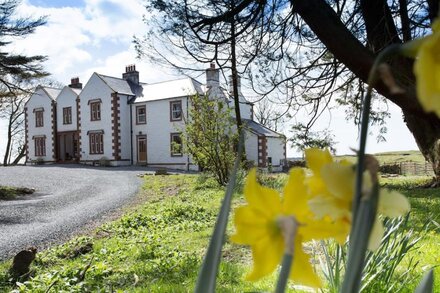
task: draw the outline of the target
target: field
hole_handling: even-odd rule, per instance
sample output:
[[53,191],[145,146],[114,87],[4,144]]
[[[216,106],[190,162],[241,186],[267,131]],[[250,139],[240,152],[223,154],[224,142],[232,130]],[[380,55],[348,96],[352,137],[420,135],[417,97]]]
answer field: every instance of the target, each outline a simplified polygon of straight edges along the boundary
[[[415,151],[406,151],[375,153],[374,155],[377,159],[381,165],[384,164],[397,163],[409,161],[414,162],[420,163],[424,163],[425,159],[422,154],[418,151],[413,150]],[[356,156],[352,155],[345,155],[341,156],[338,156],[339,159],[346,159],[352,162],[356,161]]]
[[[30,280],[20,282],[16,288],[18,292],[193,292],[198,269],[210,236],[224,191],[211,180],[203,175],[172,175],[170,176],[147,176],[140,197],[144,203],[130,210],[120,219],[102,226],[94,234],[76,238],[65,244],[39,253],[35,262]],[[410,224],[415,230],[421,232],[424,237],[417,244],[418,249],[411,250],[400,265],[393,277],[394,283],[399,281],[411,257],[419,262],[415,271],[411,272],[412,276],[410,283],[405,284],[403,292],[412,292],[423,272],[440,263],[438,244],[440,240],[440,230],[436,223],[440,222],[440,193],[438,189],[422,189],[417,187],[426,181],[426,177],[402,178],[383,179],[382,183],[387,187],[398,189],[410,197],[412,208]],[[248,248],[234,245],[227,241],[224,247],[221,267],[218,275],[217,292],[272,291],[276,277],[276,273],[254,284],[243,280],[250,267],[251,261]],[[7,271],[10,262],[6,262],[0,265],[0,292],[13,290]],[[287,175],[264,176],[263,180],[267,185],[278,189],[282,187]],[[232,205],[237,206],[244,203],[239,184]],[[378,288],[385,289],[388,284],[378,284],[374,290],[369,289],[365,292],[377,292]],[[429,217],[432,221],[426,235],[422,232]],[[317,251],[315,258],[318,270],[320,253]],[[289,292],[303,292],[291,285]],[[437,276],[435,285],[440,290],[440,281]],[[229,224],[228,235],[233,232],[233,227]],[[438,276],[440,270],[435,269]]]

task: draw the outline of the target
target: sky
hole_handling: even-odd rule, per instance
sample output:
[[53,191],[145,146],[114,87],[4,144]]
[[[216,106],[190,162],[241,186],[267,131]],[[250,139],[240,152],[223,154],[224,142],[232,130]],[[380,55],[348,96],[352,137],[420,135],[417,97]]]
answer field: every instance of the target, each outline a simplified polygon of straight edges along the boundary
[[[26,16],[47,16],[47,24],[37,29],[35,33],[23,39],[15,40],[11,47],[12,52],[34,55],[47,55],[49,59],[45,64],[45,69],[51,73],[51,78],[65,84],[69,84],[72,77],[79,77],[81,82],[85,84],[94,71],[107,75],[121,77],[126,65],[136,64],[136,68],[140,73],[140,80],[149,83],[177,78],[177,74],[159,66],[150,64],[145,60],[137,60],[133,42],[133,36],[142,36],[147,30],[146,24],[142,22],[143,17],[147,12],[140,0],[78,0],[74,1],[58,0],[22,0],[19,10],[20,14]],[[374,128],[368,142],[367,151],[373,153],[386,151],[407,150],[417,149],[417,145],[402,120],[402,116],[398,107],[389,103],[391,118],[387,120],[388,130],[386,137],[387,141],[382,143],[376,143]],[[344,110],[332,111],[331,118],[327,114],[317,123],[317,130],[329,127],[335,137],[337,154],[346,154],[351,153],[350,148],[358,148],[357,129],[351,122],[346,122]],[[5,122],[0,120],[0,157],[4,148],[5,136]],[[301,155],[295,150],[288,146],[287,151],[288,157]],[[290,136],[287,125],[284,134]],[[302,116],[295,119],[302,120]]]

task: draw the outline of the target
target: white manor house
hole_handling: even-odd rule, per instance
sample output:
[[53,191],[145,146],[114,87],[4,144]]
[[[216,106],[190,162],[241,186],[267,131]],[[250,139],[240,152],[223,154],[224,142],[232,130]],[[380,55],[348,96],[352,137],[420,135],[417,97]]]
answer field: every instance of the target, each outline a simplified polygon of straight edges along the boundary
[[[104,159],[113,166],[128,165],[141,165],[173,169],[194,170],[199,169],[192,161],[191,157],[182,152],[181,131],[190,106],[190,96],[198,93],[221,99],[230,107],[235,107],[229,91],[221,87],[219,80],[219,70],[212,64],[206,71],[206,83],[202,84],[191,77],[151,84],[139,82],[139,74],[134,65],[127,66],[121,78],[94,73],[83,88],[78,78],[71,78],[71,84],[62,88],[54,88],[38,86],[26,104],[25,109],[26,145],[26,165],[36,162],[53,163],[71,163],[94,164]],[[284,135],[275,132],[254,121],[253,112],[253,104],[247,101],[240,92],[240,108],[243,121],[246,126],[245,137],[245,148],[247,159],[254,162],[259,168],[265,168],[271,165],[275,171],[280,169],[286,158],[286,140]]]

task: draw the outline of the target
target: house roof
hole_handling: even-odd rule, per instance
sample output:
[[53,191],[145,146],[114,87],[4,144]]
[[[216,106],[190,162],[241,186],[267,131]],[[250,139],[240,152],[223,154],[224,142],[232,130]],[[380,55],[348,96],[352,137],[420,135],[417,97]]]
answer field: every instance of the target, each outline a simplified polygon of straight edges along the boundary
[[150,84],[143,84],[142,86],[143,90],[141,95],[136,98],[135,103],[172,98],[176,97],[180,97],[197,94],[195,93],[203,94],[202,84],[195,80],[191,78],[184,78],[182,79],[174,80],[156,83]]
[[62,89],[41,86],[40,88],[42,88],[52,100],[56,100],[56,99],[62,90]]
[[96,73],[98,77],[99,77],[114,91],[121,94],[129,95],[133,96],[137,92],[136,87],[140,87],[133,84],[128,82],[128,81],[121,78],[118,78],[104,75]]
[[79,95],[80,94],[82,90],[77,88],[71,88],[71,89],[75,94]]
[[259,123],[249,119],[242,119],[251,132],[253,132],[259,135],[262,135],[268,137],[284,137],[284,135],[276,132],[260,124]]

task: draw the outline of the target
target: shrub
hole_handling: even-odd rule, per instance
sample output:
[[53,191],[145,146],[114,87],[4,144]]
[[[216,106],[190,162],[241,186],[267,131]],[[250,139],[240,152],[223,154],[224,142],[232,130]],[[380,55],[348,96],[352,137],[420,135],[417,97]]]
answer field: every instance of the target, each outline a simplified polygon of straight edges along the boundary
[[384,165],[381,165],[379,168],[379,172],[385,174],[401,174],[401,168],[399,164],[388,164]]
[[99,165],[102,166],[106,167],[110,166],[110,160],[105,156],[104,156],[100,158],[99,161]]

